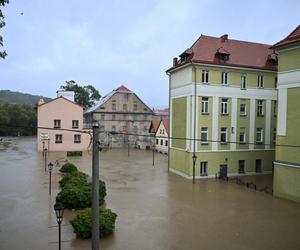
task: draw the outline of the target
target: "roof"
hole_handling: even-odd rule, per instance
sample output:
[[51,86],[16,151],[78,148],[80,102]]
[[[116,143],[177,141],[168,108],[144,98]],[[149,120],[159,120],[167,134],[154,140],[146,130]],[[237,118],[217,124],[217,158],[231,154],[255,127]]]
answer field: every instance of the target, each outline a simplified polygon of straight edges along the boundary
[[297,27],[286,37],[273,45],[271,48],[277,48],[282,46],[289,45],[296,42],[300,42],[300,25]]
[[[272,45],[236,40],[232,39],[228,39],[228,36],[226,35],[220,37],[216,37],[201,35],[196,41],[189,49],[189,51],[192,50],[192,54],[187,58],[189,62],[193,62],[224,65],[255,68],[271,70],[275,70],[271,63],[268,60],[268,56],[275,52],[269,47]],[[229,54],[229,59],[225,62],[219,59],[218,53],[225,54]],[[183,64],[185,60],[182,60],[175,66],[172,69],[179,66]]]
[[161,121],[163,124],[168,134],[169,134],[169,119],[167,118],[163,118]]
[[50,103],[59,99],[62,99],[71,103],[83,109],[84,108],[80,105],[62,96],[59,96],[59,97],[52,99],[47,102],[42,103],[37,105],[37,107],[42,107],[40,106],[46,105]]
[[150,125],[149,132],[150,132],[153,127],[154,131],[155,132],[156,132],[159,126],[161,120],[157,119],[153,120],[152,120]]

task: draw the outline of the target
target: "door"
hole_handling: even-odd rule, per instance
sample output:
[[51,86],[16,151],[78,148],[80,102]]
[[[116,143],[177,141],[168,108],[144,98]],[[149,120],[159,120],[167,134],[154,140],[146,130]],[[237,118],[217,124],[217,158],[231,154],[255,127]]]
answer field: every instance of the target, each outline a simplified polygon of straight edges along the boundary
[[219,177],[222,178],[226,178],[227,176],[227,164],[221,164],[220,166]]

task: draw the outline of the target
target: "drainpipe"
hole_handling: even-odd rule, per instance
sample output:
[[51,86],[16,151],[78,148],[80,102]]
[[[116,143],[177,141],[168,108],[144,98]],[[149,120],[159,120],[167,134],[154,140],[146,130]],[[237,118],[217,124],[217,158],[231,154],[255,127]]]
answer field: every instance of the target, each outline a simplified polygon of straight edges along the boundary
[[196,124],[196,115],[197,109],[196,111],[197,103],[197,90],[196,71],[196,67],[192,64],[193,65],[194,77],[194,122],[193,127],[194,125],[193,132],[193,157],[192,155],[193,163],[193,185],[195,182],[195,166],[197,158],[196,153],[195,155],[196,145]]
[[167,73],[167,74],[169,77],[169,112],[168,116],[169,120],[168,129],[168,173],[170,170],[170,142],[171,144],[170,139],[170,133],[171,133],[170,129],[171,119],[170,121],[171,113],[171,77],[170,73]]

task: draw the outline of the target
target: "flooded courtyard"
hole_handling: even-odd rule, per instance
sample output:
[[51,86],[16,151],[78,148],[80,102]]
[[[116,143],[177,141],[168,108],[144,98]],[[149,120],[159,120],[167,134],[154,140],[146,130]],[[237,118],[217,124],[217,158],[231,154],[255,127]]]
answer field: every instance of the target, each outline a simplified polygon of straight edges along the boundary
[[[109,249],[135,250],[144,249],[150,250],[171,249],[218,249],[238,250],[249,249],[275,250],[288,249],[300,249],[300,204],[285,200],[275,198],[264,192],[259,192],[234,183],[212,179],[198,180],[193,186],[192,182],[167,171],[167,156],[155,153],[155,166],[152,166],[152,151],[130,150],[130,156],[127,155],[127,149],[114,149],[100,153],[100,174],[107,187],[106,206],[118,214],[115,231],[113,235],[100,240],[100,249]],[[11,249],[58,249],[57,240],[58,229],[53,208],[55,197],[59,189],[58,181],[62,177],[56,167],[52,175],[52,197],[48,195],[49,173],[45,172],[42,154],[36,152],[36,138],[12,138],[11,142],[0,142],[0,249],[6,250]],[[71,211],[65,211],[62,229],[62,249],[91,249],[91,240],[77,240],[69,221],[76,214]],[[79,170],[91,175],[91,153],[86,153],[81,157],[69,157],[68,160],[78,166]],[[257,176],[246,179],[262,186],[271,184],[271,176]],[[50,153],[48,162],[54,163],[57,159],[62,165],[66,159],[65,153]]]

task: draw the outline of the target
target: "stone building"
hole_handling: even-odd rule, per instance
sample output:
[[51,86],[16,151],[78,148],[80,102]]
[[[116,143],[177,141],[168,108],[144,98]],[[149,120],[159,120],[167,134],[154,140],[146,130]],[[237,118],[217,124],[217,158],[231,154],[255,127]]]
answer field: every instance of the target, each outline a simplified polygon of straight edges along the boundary
[[129,146],[143,149],[151,147],[153,142],[150,137],[149,128],[154,115],[153,111],[133,92],[124,86],[123,85],[115,89],[103,97],[97,104],[86,111],[84,115],[86,123],[90,124],[94,121],[98,121],[101,133],[100,136],[101,143],[105,146],[112,147],[125,147]]

